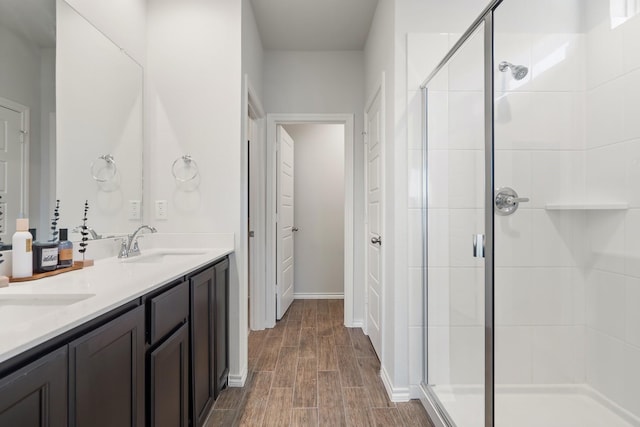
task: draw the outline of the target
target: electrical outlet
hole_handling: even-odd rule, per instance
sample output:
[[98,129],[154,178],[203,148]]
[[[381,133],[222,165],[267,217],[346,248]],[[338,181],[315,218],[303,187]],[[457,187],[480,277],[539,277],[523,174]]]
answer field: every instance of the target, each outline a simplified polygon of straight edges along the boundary
[[140,220],[141,218],[141,201],[139,200],[130,200],[129,203],[129,219],[132,220]]
[[155,203],[155,219],[158,220],[167,220],[168,218],[168,210],[167,201],[165,200],[156,200]]

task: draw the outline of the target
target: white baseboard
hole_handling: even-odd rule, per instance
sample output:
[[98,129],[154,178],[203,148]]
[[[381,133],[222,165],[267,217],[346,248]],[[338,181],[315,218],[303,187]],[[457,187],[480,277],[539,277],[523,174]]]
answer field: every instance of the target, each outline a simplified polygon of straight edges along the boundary
[[344,293],[294,293],[294,299],[344,299]]
[[247,367],[245,366],[242,373],[238,375],[229,374],[228,377],[228,386],[231,387],[244,387],[247,378],[248,372]]
[[349,324],[345,324],[346,327],[351,328],[362,328],[364,333],[367,335],[365,330],[364,332],[364,322],[360,321],[353,321],[353,322]]
[[382,367],[380,372],[380,376],[384,385],[390,400],[393,402],[406,402],[410,400],[410,391],[409,387],[400,387],[394,388],[392,383],[384,367]]
[[421,386],[420,385],[412,384],[409,389],[410,393],[410,398],[413,399],[420,399],[423,395],[423,391]]
[[364,331],[364,321],[359,319],[355,319],[348,325],[344,325],[351,328],[362,328],[366,335],[366,331]]

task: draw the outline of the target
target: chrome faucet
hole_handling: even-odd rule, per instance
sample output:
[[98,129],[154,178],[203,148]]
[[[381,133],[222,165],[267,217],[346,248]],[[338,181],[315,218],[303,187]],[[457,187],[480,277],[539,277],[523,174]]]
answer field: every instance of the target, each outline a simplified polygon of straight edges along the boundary
[[[102,238],[102,236],[96,233],[94,229],[90,227],[86,227],[86,230],[94,241]],[[72,232],[77,233],[81,233],[83,229],[83,226],[76,226],[72,231]]]
[[146,229],[153,233],[157,233],[157,229],[154,227],[146,225],[142,225],[126,238],[122,242],[118,258],[126,258],[134,256],[140,255],[140,251],[137,240],[138,235],[145,229]]

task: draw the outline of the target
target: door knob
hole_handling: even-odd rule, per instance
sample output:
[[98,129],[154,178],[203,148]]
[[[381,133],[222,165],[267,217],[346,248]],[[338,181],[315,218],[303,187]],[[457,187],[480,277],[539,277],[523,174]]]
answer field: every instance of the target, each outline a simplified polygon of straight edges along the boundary
[[520,198],[515,190],[509,187],[503,187],[496,190],[495,202],[496,212],[499,215],[505,216],[513,214],[518,208],[520,203],[527,202],[531,199],[524,197]]
[[292,227],[292,232],[296,232],[300,230],[299,229],[298,227]]
[[371,242],[372,244],[376,244],[380,246],[381,246],[381,238],[380,236],[376,236],[371,238]]

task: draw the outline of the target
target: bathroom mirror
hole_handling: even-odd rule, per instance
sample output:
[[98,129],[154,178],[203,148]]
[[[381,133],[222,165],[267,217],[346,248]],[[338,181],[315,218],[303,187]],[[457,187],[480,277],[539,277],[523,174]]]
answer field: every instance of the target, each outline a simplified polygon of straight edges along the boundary
[[[81,224],[85,199],[89,201],[88,224],[100,234],[125,233],[134,228],[139,221],[129,219],[129,200],[140,201],[142,197],[142,127],[143,68],[63,0],[1,0],[0,5],[0,136],[0,229],[2,244],[10,244],[16,217],[23,214],[30,219],[30,227],[37,229],[37,240],[50,240],[51,221],[56,198],[61,200],[59,228],[73,228]],[[92,178],[91,162],[104,155],[111,155],[117,168],[112,179],[98,182]],[[70,239],[77,240],[81,235],[69,232]],[[113,170],[103,171],[99,162],[99,175]]]
[[[103,236],[129,232],[141,222],[142,183],[143,109],[143,68],[126,53],[64,1],[57,0],[57,76],[56,81],[58,114],[57,127],[57,160],[56,197],[61,200],[59,227],[71,230],[82,224],[84,204],[88,199],[89,208],[87,225]],[[79,234],[69,233],[72,239],[79,239]]]
[[15,228],[15,219],[22,213],[30,217],[31,227],[38,228],[47,227],[51,201],[55,192],[55,127],[56,123],[55,86],[55,61],[56,49],[55,0],[1,0],[0,5],[0,209],[0,238],[4,244],[10,244]]

